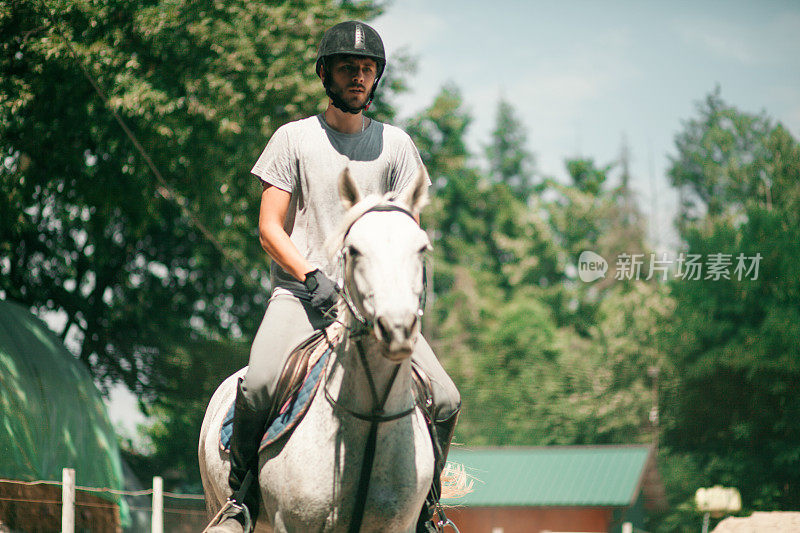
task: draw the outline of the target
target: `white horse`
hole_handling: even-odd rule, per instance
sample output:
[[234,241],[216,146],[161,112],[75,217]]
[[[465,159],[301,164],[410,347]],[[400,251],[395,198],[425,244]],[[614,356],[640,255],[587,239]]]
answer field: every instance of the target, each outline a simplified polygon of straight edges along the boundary
[[[347,212],[335,245],[343,263],[343,297],[339,305],[339,316],[347,330],[329,360],[310,408],[291,435],[264,449],[260,455],[258,478],[262,502],[256,532],[347,532],[352,522],[361,523],[360,532],[412,532],[433,478],[434,456],[430,435],[422,412],[415,405],[410,357],[419,332],[424,290],[424,253],[431,247],[426,234],[417,223],[420,210],[427,201],[427,174],[421,169],[414,184],[397,198],[372,196],[363,199],[348,170],[339,177],[339,193]],[[208,508],[212,514],[219,510],[231,493],[228,483],[229,456],[219,448],[220,427],[235,395],[237,377],[244,375],[244,369],[225,380],[212,397],[203,422],[199,446],[200,470]],[[363,470],[369,467],[368,440],[372,425],[376,428],[374,461],[366,477],[367,487],[366,498],[358,498]]]

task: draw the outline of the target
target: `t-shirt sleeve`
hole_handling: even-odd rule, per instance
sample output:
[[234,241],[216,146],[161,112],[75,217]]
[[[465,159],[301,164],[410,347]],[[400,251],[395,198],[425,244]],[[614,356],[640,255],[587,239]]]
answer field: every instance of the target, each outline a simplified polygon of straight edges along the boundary
[[267,183],[287,192],[292,193],[299,180],[298,168],[289,139],[287,128],[283,126],[276,131],[270,139],[251,171],[255,175],[263,182]]
[[[414,183],[418,170],[422,165],[422,161],[417,149],[410,137],[406,134],[403,134],[403,140],[398,145],[391,176],[391,190],[400,192],[408,186]],[[428,183],[430,186],[430,180],[428,177]]]

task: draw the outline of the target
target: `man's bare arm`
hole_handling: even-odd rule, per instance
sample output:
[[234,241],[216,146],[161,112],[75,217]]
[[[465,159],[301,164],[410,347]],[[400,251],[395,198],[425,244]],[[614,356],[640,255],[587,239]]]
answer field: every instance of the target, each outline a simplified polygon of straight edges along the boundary
[[265,184],[262,192],[259,219],[259,239],[262,247],[283,269],[301,282],[305,280],[305,274],[315,269],[300,253],[284,229],[284,222],[290,204],[291,194],[273,186]]

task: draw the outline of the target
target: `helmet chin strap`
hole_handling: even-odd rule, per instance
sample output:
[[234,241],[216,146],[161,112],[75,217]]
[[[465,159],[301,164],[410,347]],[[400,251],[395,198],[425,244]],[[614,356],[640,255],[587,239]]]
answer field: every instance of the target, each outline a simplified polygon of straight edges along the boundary
[[334,106],[344,112],[353,114],[357,114],[364,110],[368,109],[371,104],[374,97],[375,89],[377,86],[377,80],[376,80],[370,93],[369,99],[362,106],[356,107],[349,106],[338,94],[336,94],[331,90],[330,85],[326,79],[323,83],[323,85],[326,91],[326,95],[330,98]]

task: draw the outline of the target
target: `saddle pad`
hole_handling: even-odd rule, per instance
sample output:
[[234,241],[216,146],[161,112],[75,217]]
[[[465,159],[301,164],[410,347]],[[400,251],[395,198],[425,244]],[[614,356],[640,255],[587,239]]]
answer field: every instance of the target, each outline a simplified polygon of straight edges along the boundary
[[[309,407],[321,380],[322,372],[331,353],[331,348],[327,348],[311,366],[297,394],[283,405],[278,416],[269,426],[261,441],[259,451],[278,440],[291,431],[303,417]],[[225,451],[230,451],[230,442],[232,431],[234,408],[234,403],[232,402],[221,427],[220,434],[220,448]]]

